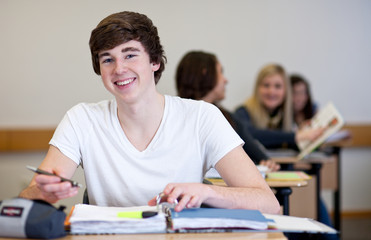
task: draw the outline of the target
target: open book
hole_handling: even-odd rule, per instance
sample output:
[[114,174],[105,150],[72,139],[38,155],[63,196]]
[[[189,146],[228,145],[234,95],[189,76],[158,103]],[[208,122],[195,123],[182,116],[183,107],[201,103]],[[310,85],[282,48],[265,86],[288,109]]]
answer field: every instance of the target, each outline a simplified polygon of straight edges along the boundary
[[310,121],[310,124],[305,128],[310,128],[327,127],[324,133],[314,141],[302,141],[298,143],[298,148],[299,146],[300,152],[297,157],[299,160],[305,157],[323,143],[331,136],[338,131],[339,131],[344,124],[344,121],[338,110],[336,109],[334,105],[330,102],[318,112],[315,115]]

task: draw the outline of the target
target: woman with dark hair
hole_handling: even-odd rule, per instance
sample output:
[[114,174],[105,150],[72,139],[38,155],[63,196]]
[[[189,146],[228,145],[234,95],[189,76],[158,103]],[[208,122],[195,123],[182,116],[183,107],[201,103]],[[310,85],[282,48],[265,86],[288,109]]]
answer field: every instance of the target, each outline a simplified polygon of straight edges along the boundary
[[290,80],[292,88],[293,111],[294,119],[294,123],[299,127],[307,121],[313,117],[317,110],[317,106],[313,102],[311,97],[310,86],[307,80],[306,80],[301,76],[297,74],[290,75]]
[[269,159],[260,143],[252,137],[245,125],[240,122],[228,111],[219,105],[219,102],[225,98],[225,86],[228,81],[223,74],[223,70],[222,66],[214,54],[200,51],[191,51],[184,55],[178,65],[176,73],[176,82],[178,94],[180,97],[206,101],[215,105],[219,108],[225,117],[240,136],[245,142],[243,148],[253,161],[257,164],[265,165],[272,170],[278,170],[279,166]]
[[[293,128],[299,129],[307,123],[314,116],[317,111],[317,106],[312,100],[309,82],[305,78],[300,75],[296,74],[292,74],[289,78],[291,85],[292,90],[293,112]],[[321,216],[318,220],[323,223],[332,227],[332,223],[324,201],[321,198],[320,202],[320,206]],[[337,236],[328,235],[323,239],[337,239]]]

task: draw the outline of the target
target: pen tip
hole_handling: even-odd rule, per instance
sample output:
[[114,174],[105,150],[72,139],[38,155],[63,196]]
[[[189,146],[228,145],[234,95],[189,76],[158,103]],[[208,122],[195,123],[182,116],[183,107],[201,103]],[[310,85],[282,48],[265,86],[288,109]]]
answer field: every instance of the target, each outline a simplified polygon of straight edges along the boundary
[[26,165],[28,166],[25,167],[31,170],[36,170],[36,168],[31,166]]

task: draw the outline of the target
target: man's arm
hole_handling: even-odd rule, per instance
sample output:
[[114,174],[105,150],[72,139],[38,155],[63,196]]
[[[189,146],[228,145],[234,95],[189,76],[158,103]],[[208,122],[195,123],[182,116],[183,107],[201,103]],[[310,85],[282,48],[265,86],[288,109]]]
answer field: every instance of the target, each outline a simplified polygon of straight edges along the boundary
[[273,193],[254,164],[245,153],[241,147],[236,147],[221,159],[215,166],[217,170],[228,186],[227,187],[210,186],[214,193],[206,199],[205,203],[213,206],[227,208],[236,208],[257,209],[266,213],[278,213],[280,209],[279,203]]
[[[46,201],[50,203],[54,203],[62,199],[74,196],[78,193],[78,187],[72,187],[70,182],[61,182],[60,178],[55,176],[51,176],[39,174],[35,174],[28,187],[23,190],[19,195],[19,197],[30,199],[41,199]],[[72,177],[78,165],[73,161],[60,152],[56,147],[52,146],[51,145],[45,158],[39,167],[41,169],[49,172],[54,173],[61,177],[70,178]]]
[[[234,149],[227,154],[216,164],[216,168],[228,186],[226,187],[196,183],[171,183],[167,185],[163,191],[169,203],[174,203],[175,199],[180,200],[174,210],[180,211],[185,207],[199,207],[201,203],[205,203],[211,206],[220,208],[249,209],[257,209],[265,213],[278,213],[280,209],[279,203],[271,190],[254,164],[245,153],[241,146]],[[154,198],[148,202],[151,205],[155,205]]]

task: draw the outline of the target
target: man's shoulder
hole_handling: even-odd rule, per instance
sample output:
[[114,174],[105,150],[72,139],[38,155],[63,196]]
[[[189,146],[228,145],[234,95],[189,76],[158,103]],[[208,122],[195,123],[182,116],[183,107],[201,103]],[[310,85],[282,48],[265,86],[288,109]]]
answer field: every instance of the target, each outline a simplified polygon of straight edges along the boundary
[[201,100],[196,100],[192,99],[182,98],[178,96],[172,96],[166,95],[167,101],[168,102],[170,106],[178,108],[189,109],[209,108],[216,108],[214,105]]
[[103,115],[110,112],[114,109],[116,104],[114,99],[110,100],[105,100],[95,103],[91,103],[83,102],[76,105],[71,108],[68,112],[69,115],[73,114],[76,115],[98,115],[103,114]]

